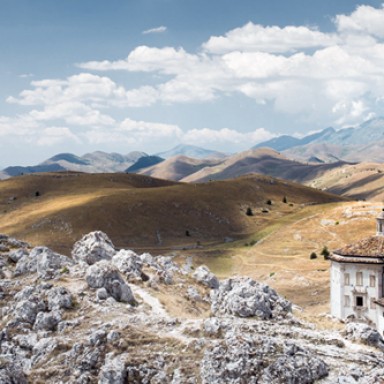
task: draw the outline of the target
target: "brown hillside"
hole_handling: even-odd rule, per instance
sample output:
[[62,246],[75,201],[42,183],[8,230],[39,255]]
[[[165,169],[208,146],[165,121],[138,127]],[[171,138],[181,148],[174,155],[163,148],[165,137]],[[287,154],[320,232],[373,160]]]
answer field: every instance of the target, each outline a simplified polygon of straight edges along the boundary
[[352,199],[378,201],[384,201],[384,165],[377,163],[362,163],[360,164],[345,164],[339,168],[332,169],[324,173],[309,183],[308,185],[326,190]]
[[211,167],[207,167],[183,179],[182,181],[189,182],[199,182],[211,180],[222,180],[236,177],[252,173],[258,173],[284,179],[302,183],[314,179],[323,173],[331,169],[340,167],[344,163],[318,164],[302,163],[287,158],[283,155],[269,148],[261,148],[259,149],[246,151],[232,156],[217,166]]
[[223,161],[216,159],[215,160],[203,159],[195,159],[180,155],[168,159],[160,163],[153,166],[147,168],[139,172],[141,174],[163,179],[179,181],[180,180],[187,176],[197,172],[202,168],[214,166]]
[[[37,174],[17,177],[0,182],[0,231],[28,241],[35,245],[44,244],[58,251],[67,253],[74,242],[84,234],[97,229],[106,232],[117,246],[128,248],[164,249],[176,247],[194,247],[197,243],[223,242],[226,237],[241,238],[262,228],[273,220],[290,214],[300,209],[303,204],[324,203],[340,201],[339,197],[293,183],[276,180],[266,176],[250,176],[232,180],[198,184],[176,183],[138,175],[126,174],[107,174],[53,173],[51,174]],[[254,211],[254,217],[244,214],[249,206]],[[285,195],[290,205],[281,202]],[[265,204],[268,199],[274,202],[272,206]],[[269,213],[261,212],[268,207]]]

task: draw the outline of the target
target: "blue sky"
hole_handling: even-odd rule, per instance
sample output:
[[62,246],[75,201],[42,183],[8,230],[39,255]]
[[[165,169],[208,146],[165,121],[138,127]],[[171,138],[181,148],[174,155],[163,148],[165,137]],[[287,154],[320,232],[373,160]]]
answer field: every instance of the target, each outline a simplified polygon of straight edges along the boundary
[[136,149],[155,154],[180,143],[188,143],[214,149],[232,152],[246,149],[257,143],[281,134],[301,135],[331,126],[338,128],[357,125],[382,113],[384,97],[384,12],[382,1],[323,0],[310,2],[306,0],[213,0],[207,1],[193,0],[0,0],[0,166],[35,164],[59,152],[72,152],[79,155],[96,150],[126,153]]

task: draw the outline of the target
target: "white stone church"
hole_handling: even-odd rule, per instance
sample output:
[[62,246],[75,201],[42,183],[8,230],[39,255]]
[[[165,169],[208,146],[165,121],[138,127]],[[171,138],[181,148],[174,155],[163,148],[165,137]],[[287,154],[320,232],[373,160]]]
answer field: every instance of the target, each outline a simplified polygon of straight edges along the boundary
[[330,256],[331,264],[331,314],[336,317],[343,320],[349,318],[365,322],[378,330],[383,337],[384,335],[384,211],[376,219],[377,225],[376,236],[372,236],[333,252]]

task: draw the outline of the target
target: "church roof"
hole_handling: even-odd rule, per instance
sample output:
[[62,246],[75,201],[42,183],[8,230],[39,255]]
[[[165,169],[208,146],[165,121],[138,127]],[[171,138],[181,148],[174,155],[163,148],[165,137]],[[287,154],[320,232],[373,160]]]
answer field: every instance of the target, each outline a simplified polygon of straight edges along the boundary
[[364,239],[357,242],[346,246],[342,248],[333,252],[342,256],[348,256],[371,257],[384,257],[384,236],[373,236]]
[[330,259],[336,261],[340,262],[361,263],[384,263],[384,236],[373,236],[364,239],[334,251],[330,256]]

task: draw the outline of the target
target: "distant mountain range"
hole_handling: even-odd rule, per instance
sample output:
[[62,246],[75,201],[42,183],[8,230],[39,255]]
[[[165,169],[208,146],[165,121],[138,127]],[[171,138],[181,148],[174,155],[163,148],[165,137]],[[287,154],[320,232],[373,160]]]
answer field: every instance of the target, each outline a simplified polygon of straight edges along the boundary
[[165,159],[168,159],[172,157],[180,155],[192,158],[199,159],[205,159],[209,158],[220,159],[227,157],[227,154],[220,152],[212,150],[202,148],[197,146],[181,144],[165,152],[157,153],[156,155]]
[[376,118],[368,121],[356,128],[349,128],[338,130],[337,131],[333,128],[328,128],[320,132],[306,136],[300,139],[291,136],[283,135],[268,141],[257,144],[253,149],[267,147],[283,153],[287,156],[302,161],[325,162],[333,162],[341,160],[352,162],[384,162],[384,118]]
[[308,183],[316,177],[331,169],[335,169],[349,163],[384,162],[384,118],[378,118],[367,122],[356,128],[349,128],[336,131],[330,127],[319,132],[300,138],[284,135],[258,144],[247,151],[231,155],[190,145],[180,145],[168,151],[152,155],[136,151],[124,155],[116,153],[107,153],[100,151],[86,154],[80,157],[70,153],[64,153],[58,154],[39,164],[25,167],[15,166],[4,169],[0,174],[2,179],[23,174],[40,172],[71,171],[77,171],[89,173],[107,173],[120,172],[137,173],[170,180],[192,182],[198,182],[231,178],[250,173],[258,173],[300,182]]
[[191,145],[178,145],[178,146],[166,152],[160,153],[156,155],[150,155],[144,152],[135,151],[124,155],[117,153],[109,153],[98,151],[86,154],[81,157],[71,153],[61,153],[54,156],[37,165],[27,166],[11,166],[4,169],[0,172],[0,179],[5,179],[10,177],[24,174],[44,172],[69,171],[74,171],[90,173],[107,173],[122,172],[137,173],[144,169],[159,163],[174,156],[188,156],[195,159],[204,159],[203,164],[212,159],[224,159],[227,155],[221,152],[211,150]]

